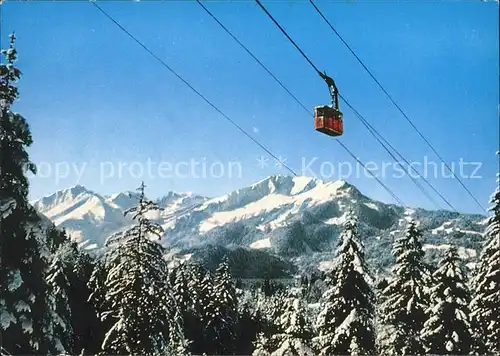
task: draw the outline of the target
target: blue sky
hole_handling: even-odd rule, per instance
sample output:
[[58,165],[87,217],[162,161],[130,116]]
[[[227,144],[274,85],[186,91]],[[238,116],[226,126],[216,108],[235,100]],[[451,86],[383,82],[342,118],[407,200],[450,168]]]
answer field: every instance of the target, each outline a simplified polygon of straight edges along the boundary
[[[35,142],[28,151],[40,170],[38,177],[31,177],[31,199],[78,183],[103,194],[133,189],[144,179],[151,197],[170,191],[190,191],[214,197],[276,173],[288,173],[270,159],[262,169],[256,159],[269,156],[230,124],[87,2],[8,2],[2,5],[2,44],[6,44],[8,32],[16,31],[20,68],[24,75],[19,85],[21,98],[15,107],[30,123]],[[413,120],[417,126],[485,207],[495,187],[498,168],[499,125],[498,120],[498,4],[481,2],[346,2],[318,2],[319,7]],[[313,131],[312,118],[194,2],[107,2],[99,4],[225,113],[299,173],[314,174],[319,178],[337,180],[342,163],[346,174],[349,162],[355,171],[355,162],[333,139]],[[385,138],[423,173],[425,162],[441,163],[307,2],[263,2],[319,68],[333,76],[342,94]],[[308,108],[329,103],[328,88],[254,2],[207,2],[207,6]],[[370,162],[380,176],[382,165],[393,161],[347,107],[343,105],[345,133],[341,140],[364,162]],[[435,176],[432,163],[427,164],[428,179],[461,212],[481,211],[456,180],[442,175],[440,165]],[[410,181],[389,168],[381,179],[408,205],[435,208]],[[367,173],[343,177],[373,199],[393,201],[387,192]],[[189,172],[191,161],[204,162],[208,170],[205,179],[201,164]],[[179,169],[178,173],[158,170],[158,163]],[[459,160],[469,163],[459,172]]]

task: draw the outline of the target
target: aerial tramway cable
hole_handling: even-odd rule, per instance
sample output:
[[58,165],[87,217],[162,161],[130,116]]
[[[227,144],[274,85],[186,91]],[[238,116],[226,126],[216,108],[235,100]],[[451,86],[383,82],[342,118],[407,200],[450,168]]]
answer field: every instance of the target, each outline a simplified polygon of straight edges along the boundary
[[[451,172],[453,176],[466,191],[468,194],[483,211],[487,212],[486,210],[478,200],[461,180],[444,160],[437,150],[416,126],[401,107],[389,93],[372,72],[365,64],[356,53],[335,28],[312,0],[308,0],[320,16],[330,28],[356,59],[388,98],[411,126],[434,153],[443,164],[444,164],[445,168]],[[451,207],[451,206],[442,196],[441,198]]]
[[[310,114],[309,110],[306,107],[274,74],[233,34],[200,0],[197,0],[198,4],[203,8],[208,15],[214,19],[223,30],[245,50],[267,73],[290,95],[304,110],[306,112]],[[366,167],[352,152],[345,144],[339,142],[340,145],[367,171],[381,184],[397,202],[404,206],[405,205],[398,196],[383,183],[370,171]],[[301,52],[309,62],[316,70],[321,77],[322,74],[307,57],[300,49],[297,45],[296,46]],[[293,43],[293,40],[287,35],[287,36]],[[277,24],[280,28],[279,24]]]
[[201,93],[179,74],[153,52],[143,43],[139,40],[116,20],[99,6],[94,0],[92,4],[103,14],[140,46],[149,54],[173,74],[186,85],[210,106],[248,138],[251,140],[272,157],[291,173],[295,176],[297,176],[296,172],[287,165],[277,156],[270,151],[267,147],[262,144],[245,130],[237,123],[224,113]]
[[[431,188],[452,210],[457,211],[451,204],[427,179],[423,177],[415,170],[411,166],[406,158],[400,153],[365,119],[341,94],[339,94],[340,98],[346,103],[361,121],[364,125],[379,143],[397,163],[398,159],[394,155],[387,147],[388,146],[416,173],[428,184]],[[259,6],[280,30],[285,37],[290,41],[316,72],[323,78],[321,71],[318,68],[286,31],[262,4],[259,0],[255,0]],[[434,200],[417,180],[413,176],[408,175],[410,178],[423,194],[434,204],[439,208],[439,204]],[[228,33],[229,31],[221,24]],[[207,12],[209,11],[204,7]],[[301,103],[300,105],[305,108]],[[217,22],[221,23],[216,19]],[[233,38],[235,37],[231,34]],[[211,14],[212,17],[215,17]],[[266,71],[268,71],[266,67]]]
[[[153,52],[143,43],[139,40],[110,15],[94,2],[91,3],[110,20],[125,33],[138,44],[147,52],[193,91],[208,104],[241,132],[255,143],[267,153],[279,162],[289,171],[295,176],[297,175],[291,168],[284,163],[266,147],[248,133],[233,120],[226,115],[216,106],[173,69]],[[382,187],[387,190],[392,197],[402,206],[406,206],[402,200],[374,174],[369,170],[366,167],[345,145],[339,142],[346,150],[369,174],[373,176]],[[318,74],[321,75],[321,71],[317,70]]]

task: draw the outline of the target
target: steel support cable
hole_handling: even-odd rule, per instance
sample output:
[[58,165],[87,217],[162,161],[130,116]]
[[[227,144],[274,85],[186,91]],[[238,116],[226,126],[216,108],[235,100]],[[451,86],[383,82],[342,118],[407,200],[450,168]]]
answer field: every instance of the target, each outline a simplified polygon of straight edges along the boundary
[[[297,175],[292,169],[285,164],[275,155],[268,149],[249,134],[233,120],[226,115],[197,90],[188,82],[155,54],[145,45],[134,36],[99,6],[94,2],[92,3],[109,19],[131,38],[172,73],[183,82],[200,97],[241,132],[274,158],[290,171],[293,175]],[[347,152],[371,174],[400,204],[405,205],[398,197],[369,170],[366,167],[345,145],[339,142]],[[314,65],[300,49],[288,35],[287,36],[308,61],[315,69],[319,74],[319,70]],[[284,89],[288,89],[276,78],[273,74],[274,79],[281,83]],[[285,34],[286,33],[277,22],[275,22]],[[300,104],[296,97],[293,96],[289,90],[287,90],[294,98]],[[307,110],[302,104],[300,105]],[[241,42],[237,42],[243,46]],[[256,59],[256,56],[251,55]],[[247,50],[250,55],[251,52]],[[264,67],[262,63],[258,62]],[[219,22],[220,25],[223,25]],[[233,36],[234,39],[237,39]]]
[[[397,162],[398,160],[385,144],[389,145],[402,159],[409,167],[411,169],[416,173],[441,197],[452,210],[457,211],[444,196],[432,186],[428,180],[421,176],[397,150],[360,114],[343,96],[339,94],[341,98],[354,112],[368,130],[394,160]],[[318,68],[293,39],[272,15],[262,4],[259,0],[254,0],[280,30],[285,37],[290,41],[316,72],[321,76],[321,72]],[[424,195],[434,204],[439,208],[439,204],[428,194],[420,183],[412,176],[408,174],[410,178]],[[385,143],[381,142],[381,138]],[[231,34],[233,38],[235,37]]]
[[369,172],[371,176],[375,179],[400,205],[406,208],[408,208],[406,204],[385,184],[374,174],[369,170],[366,167],[356,156],[346,145],[339,140],[337,140],[338,144],[342,146],[351,156],[354,159],[367,171]]
[[[312,0],[308,0],[330,28],[346,47],[361,65],[398,110],[417,133],[449,171],[451,172],[453,176],[466,191],[468,194],[482,210],[486,212],[486,210],[458,176],[454,172],[437,151],[433,145],[429,141],[417,127],[400,106],[393,98],[368,67],[364,63],[334,27]],[[446,204],[451,205],[445,200]]]
[[[279,162],[291,172],[294,176],[298,176],[293,170],[286,165],[269,150],[250,135],[236,123],[227,116],[212,103],[166,63],[147,47],[110,15],[94,2],[91,3],[110,20],[149,54],[185,84],[208,104],[243,133],[255,143]],[[337,141],[360,165],[372,175],[383,188],[387,190],[392,197],[402,206],[406,207],[403,201],[375,175],[369,170],[366,167],[344,144],[339,141]]]
[[[214,14],[207,9],[199,0],[196,0],[202,7],[221,27],[228,34],[266,71],[309,115],[309,110],[297,98],[253,53],[216,18]],[[389,192],[389,193],[397,202],[403,206],[407,205],[389,188],[359,160],[346,145],[337,140],[337,141],[346,151],[356,161],[374,178],[375,178],[380,185]],[[281,30],[286,37],[291,41],[309,63],[316,71],[319,75],[321,73],[311,60],[307,56],[281,26],[258,0],[256,0],[259,5],[268,15]]]
[[[400,159],[407,164],[409,168],[415,172],[453,211],[458,212],[450,202],[428,181],[425,177],[421,176],[419,172],[415,170],[406,158],[398,151],[367,121],[346,99],[340,94],[339,95],[344,102],[355,114],[368,130],[373,131],[372,134],[382,146],[397,163]],[[439,207],[439,204],[432,198],[418,181],[415,177],[412,176],[408,170],[408,175],[426,197],[437,206]],[[399,160],[390,151],[386,146],[390,147],[399,158]],[[382,140],[383,142],[379,141]]]
[[[262,62],[255,57],[251,51],[245,46],[203,5],[198,0],[198,2],[211,17],[249,54],[280,84],[305,111],[309,112],[305,106],[285,87],[283,83],[272,74]],[[320,75],[322,75],[320,71],[295,42],[267,10],[259,0],[255,0],[260,7],[271,19],[275,24],[315,70]],[[406,206],[398,196],[389,188],[359,160],[346,145],[339,140],[336,140],[348,153],[354,159],[367,171],[372,175],[383,188],[387,190],[392,197],[399,203],[404,206]]]
[[205,6],[200,0],[196,0],[198,3],[204,10],[225,32],[245,50],[267,73],[295,100],[295,102],[299,105],[306,111],[309,113],[309,111],[287,87],[258,59],[237,37],[233,35],[231,31]]
[[94,0],[92,4],[103,14],[126,34],[140,46],[149,54],[173,74],[194,92],[203,100],[229,122],[248,138],[251,140],[272,157],[296,177],[297,175],[294,170],[287,165],[267,148],[245,130],[238,124],[224,113],[186,80],[153,52],[143,43],[139,40],[116,20],[99,6]]
[[255,0],[256,2],[259,6],[267,15],[280,30],[285,37],[289,40],[302,55],[320,76],[321,76],[321,72],[308,57],[302,50],[298,45],[288,34],[284,29],[262,4],[260,0]]

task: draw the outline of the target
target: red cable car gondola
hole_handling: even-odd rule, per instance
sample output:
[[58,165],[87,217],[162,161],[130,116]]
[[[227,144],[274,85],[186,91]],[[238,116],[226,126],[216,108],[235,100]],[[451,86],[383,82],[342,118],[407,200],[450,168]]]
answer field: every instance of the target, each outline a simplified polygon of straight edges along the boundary
[[315,130],[330,136],[339,136],[343,134],[343,119],[342,121],[343,114],[339,111],[338,104],[338,90],[333,79],[322,73],[319,73],[329,86],[332,102],[331,106],[326,105],[314,107],[314,112]]

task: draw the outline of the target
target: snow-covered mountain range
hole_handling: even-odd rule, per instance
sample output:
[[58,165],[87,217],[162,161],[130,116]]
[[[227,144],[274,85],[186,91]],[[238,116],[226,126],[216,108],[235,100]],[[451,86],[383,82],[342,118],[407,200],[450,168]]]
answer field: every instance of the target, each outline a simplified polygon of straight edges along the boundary
[[[111,196],[104,196],[87,189],[79,184],[70,188],[59,191],[51,195],[32,202],[35,209],[53,222],[58,228],[64,228],[75,242],[79,243],[80,247],[87,249],[102,247],[109,236],[133,224],[131,219],[125,216],[124,212],[137,204],[139,197],[137,192],[121,192]],[[184,208],[189,208],[207,199],[191,194],[179,194],[170,192],[156,201],[164,210],[162,214],[167,221],[171,213],[182,212]]]
[[[360,218],[359,230],[365,242],[368,256],[376,265],[383,266],[389,264],[391,259],[390,248],[393,239],[404,232],[406,220],[417,219],[424,234],[424,247],[430,256],[441,253],[449,244],[460,246],[460,253],[467,262],[473,262],[482,239],[485,217],[480,215],[461,214],[445,211],[429,211],[417,208],[411,209],[375,201],[362,194],[357,188],[344,181],[327,182],[307,177],[275,175],[249,186],[220,197],[210,198],[189,194],[170,192],[155,201],[165,210],[152,217],[166,229],[162,242],[176,251],[192,254],[211,254],[231,253],[250,261],[261,261],[265,259],[280,259],[281,269],[294,268],[285,264],[290,261],[302,268],[315,267],[326,268],[347,211],[352,208]],[[131,225],[132,221],[123,212],[137,203],[138,197],[136,193],[124,192],[111,196],[104,196],[78,185],[33,202],[33,206],[58,226],[65,229],[82,248],[93,249],[101,247],[110,235]]]

